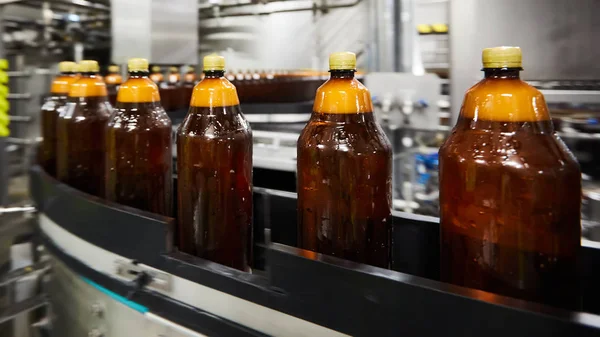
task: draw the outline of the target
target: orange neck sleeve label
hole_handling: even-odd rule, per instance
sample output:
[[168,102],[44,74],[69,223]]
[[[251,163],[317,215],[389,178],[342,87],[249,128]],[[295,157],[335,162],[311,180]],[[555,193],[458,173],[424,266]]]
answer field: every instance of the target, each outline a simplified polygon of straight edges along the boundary
[[121,84],[123,82],[122,77],[121,75],[117,74],[108,74],[105,78],[104,80],[106,84],[117,85]]
[[511,122],[543,121],[551,119],[544,97],[537,89],[518,79],[495,79],[484,79],[467,91],[460,114],[461,117],[479,120]]
[[239,105],[239,100],[235,86],[226,79],[222,77],[223,78],[206,78],[200,82],[194,87],[193,94],[191,99],[190,106],[199,107],[215,107]]
[[69,93],[69,97],[96,97],[107,96],[107,91],[106,86],[102,79],[98,76],[82,76],[81,78],[72,84]]
[[192,82],[196,81],[196,74],[192,73],[186,73],[184,77],[184,81],[187,82]]
[[137,103],[158,102],[160,101],[160,97],[157,85],[147,77],[143,77],[139,78],[130,78],[120,86],[117,95],[117,101],[124,103]]
[[60,75],[55,78],[52,83],[51,88],[51,93],[58,94],[63,94],[67,95],[69,92],[71,86],[78,78],[74,75]]
[[323,113],[340,114],[369,113],[373,111],[373,107],[370,94],[367,88],[355,79],[328,79],[317,91],[313,108],[313,112]]
[[180,74],[176,74],[170,73],[168,79],[169,83],[179,83],[180,81]]
[[164,80],[164,76],[160,73],[153,73],[149,76],[151,80],[158,83],[158,82],[162,82]]

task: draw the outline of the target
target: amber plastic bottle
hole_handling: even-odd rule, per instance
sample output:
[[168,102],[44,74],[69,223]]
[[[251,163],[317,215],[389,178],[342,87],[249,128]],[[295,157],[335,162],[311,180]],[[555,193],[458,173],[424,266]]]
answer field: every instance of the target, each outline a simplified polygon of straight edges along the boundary
[[108,101],[106,85],[98,75],[99,68],[97,61],[82,61],[80,64],[81,78],[71,85],[68,100],[63,112],[59,116],[57,131],[58,135],[57,158],[57,177],[62,181],[80,190],[97,196],[104,197],[105,166],[104,162],[105,152],[105,132],[106,124],[112,111],[112,107]]
[[205,79],[198,83],[194,89],[189,112],[177,132],[177,148],[179,247],[182,251],[241,270],[249,270],[252,242],[252,135],[250,127],[241,111],[236,89],[224,76],[225,58],[215,55],[211,55],[204,58]]
[[467,91],[457,124],[440,150],[441,256],[442,279],[447,282],[500,294],[572,309],[577,306],[577,267],[581,236],[580,217],[581,195],[581,173],[575,158],[555,133],[543,95],[539,91],[520,80],[521,62],[521,50],[516,47],[497,47],[483,50],[484,79]]
[[119,66],[115,65],[108,66],[108,74],[104,78],[107,88],[108,93],[109,101],[112,105],[116,104],[116,100],[118,88],[122,84],[123,80],[121,75]]
[[174,86],[179,86],[181,81],[181,77],[179,72],[179,68],[177,67],[170,67],[169,69],[168,84]]
[[329,59],[331,78],[318,89],[311,118],[299,137],[297,145],[297,155],[299,244],[300,248],[389,269],[391,260],[392,225],[391,221],[392,165],[392,155],[391,146],[383,131],[374,118],[372,102],[368,89],[354,78],[356,61],[354,53],[333,53]]
[[170,67],[166,82],[164,88],[162,92],[165,97],[163,104],[166,110],[170,111],[179,109],[190,102],[184,102],[184,94],[181,85],[181,78],[178,67]]
[[164,82],[164,77],[159,66],[153,66],[151,70],[152,70],[150,75],[149,78],[153,81],[160,87]]
[[55,78],[52,83],[50,95],[45,99],[41,109],[41,135],[43,138],[40,148],[40,163],[47,173],[53,176],[56,175],[57,122],[61,108],[66,104],[67,98],[71,84],[76,81],[75,68],[76,64],[73,62],[59,62],[59,66],[60,75]]
[[184,82],[183,80],[184,85],[189,85],[193,86],[195,85],[197,81],[197,77],[195,67],[192,66],[188,66],[187,70],[184,76]]
[[167,216],[172,216],[172,160],[171,121],[160,103],[160,98],[157,85],[148,78],[148,60],[135,58],[128,61],[129,78],[120,87],[114,112],[108,123],[106,138],[106,199],[125,205]]

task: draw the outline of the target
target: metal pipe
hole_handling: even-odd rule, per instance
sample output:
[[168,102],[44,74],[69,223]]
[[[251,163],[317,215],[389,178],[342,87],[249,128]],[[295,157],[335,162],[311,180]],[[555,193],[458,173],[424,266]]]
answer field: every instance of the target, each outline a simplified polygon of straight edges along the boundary
[[32,121],[34,119],[30,116],[22,116],[8,115],[10,122],[20,122],[27,123]]
[[61,11],[68,12],[71,7],[76,7],[82,9],[92,10],[104,12],[110,12],[110,7],[102,4],[88,1],[84,0],[21,0],[20,4],[31,7],[39,8],[46,1],[50,1],[51,7],[61,7]]
[[[258,4],[258,3],[251,0],[247,0],[246,2],[242,2],[238,1],[234,3],[223,4],[219,4],[209,3],[205,5],[201,4],[198,5],[198,9],[201,10],[209,10],[215,7],[224,8],[236,8]],[[287,2],[292,2],[295,0],[265,0],[260,3],[267,4],[265,3]]]
[[48,299],[45,295],[38,295],[22,301],[21,301],[10,306],[0,311],[0,324],[4,323],[13,319],[20,315],[34,310],[38,308],[47,306],[49,304]]
[[357,0],[353,2],[345,4],[333,5],[320,6],[315,4],[310,7],[287,9],[269,11],[253,12],[245,12],[226,14],[217,16],[213,14],[206,16],[200,16],[201,19],[213,18],[232,17],[263,15],[269,15],[279,13],[299,12],[306,11],[327,11],[331,9],[346,8],[353,7],[357,5],[363,1],[361,0]]
[[27,100],[31,98],[31,93],[9,93],[7,97],[7,99],[12,100]]
[[[44,273],[50,270],[50,263],[47,261],[43,261],[37,263],[20,268],[9,272],[3,275],[0,279],[0,287],[3,287],[9,284],[14,283],[26,276],[28,276],[34,273]],[[30,207],[34,209],[36,208]]]
[[38,141],[36,140],[20,138],[8,137],[5,138],[6,143],[10,144],[21,145],[32,145],[37,143]]

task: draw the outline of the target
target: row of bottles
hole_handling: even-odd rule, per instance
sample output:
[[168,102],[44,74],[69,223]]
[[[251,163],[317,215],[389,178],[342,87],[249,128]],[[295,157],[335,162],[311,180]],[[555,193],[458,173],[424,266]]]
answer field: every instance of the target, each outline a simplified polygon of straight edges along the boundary
[[[483,62],[485,78],[467,92],[457,124],[440,150],[441,256],[441,279],[446,282],[568,308],[577,307],[577,270],[580,242],[581,177],[577,161],[556,135],[542,93],[519,79],[521,67],[521,50],[514,47],[484,49]],[[335,53],[330,56],[330,77],[317,91],[311,117],[298,139],[297,156],[299,246],[304,249],[385,268],[391,268],[393,230],[391,212],[392,149],[385,134],[375,120],[369,90],[356,79],[356,59],[353,53]],[[179,250],[243,270],[249,270],[252,242],[252,136],[249,124],[242,114],[236,88],[226,77],[224,58],[214,55],[204,58],[204,78],[194,87],[188,114],[177,132],[178,174],[177,216]],[[103,83],[92,70],[70,85],[68,103],[58,120],[58,177],[75,187],[124,204],[169,215],[170,199],[170,122],[160,106],[158,88],[148,77],[147,63],[131,61],[130,78],[119,88],[116,108],[111,117]],[[71,80],[70,73],[57,78],[56,94],[63,98],[49,99],[48,106],[65,100],[64,76]],[[63,176],[65,152],[69,160],[78,162]],[[104,133],[91,130],[102,125],[109,125]],[[107,152],[105,165],[98,165],[103,152]],[[106,167],[106,172],[95,171],[99,167]],[[71,128],[60,126],[71,122]]]
[[[81,61],[79,77],[66,68],[68,63],[60,64],[63,71],[54,81],[52,91],[42,110],[43,115],[52,117],[44,121],[43,157],[42,163],[48,172],[73,187],[90,194],[125,205],[167,216],[173,216],[172,155],[171,122],[162,105],[158,85],[150,79],[147,59],[131,59],[128,64],[129,78],[119,85],[114,109],[108,101],[107,83],[98,75],[99,66],[96,61]],[[188,114],[177,133],[179,182],[178,187],[178,246],[182,251],[218,262],[242,270],[248,270],[251,252],[252,190],[252,137],[249,125],[241,112],[235,88],[223,77],[224,61],[221,56],[205,57],[205,79],[195,87]],[[46,130],[53,131],[56,137],[52,138]]]
[[242,71],[226,73],[226,78],[236,86],[240,99],[246,103],[281,103],[308,102],[313,100],[315,92],[318,88],[327,78],[328,73],[307,70],[305,71],[275,71],[255,70],[242,72]]

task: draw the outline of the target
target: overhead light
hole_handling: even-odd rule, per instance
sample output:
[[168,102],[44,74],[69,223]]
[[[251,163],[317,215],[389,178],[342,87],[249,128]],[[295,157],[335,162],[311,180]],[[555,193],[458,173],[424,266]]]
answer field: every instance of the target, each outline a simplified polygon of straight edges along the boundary
[[67,21],[75,22],[79,22],[80,20],[80,16],[76,14],[68,14],[67,19],[69,20]]

